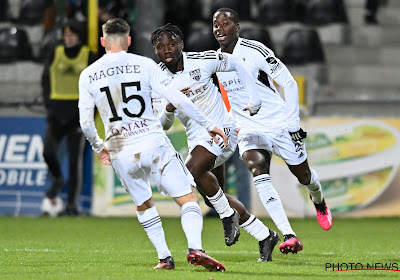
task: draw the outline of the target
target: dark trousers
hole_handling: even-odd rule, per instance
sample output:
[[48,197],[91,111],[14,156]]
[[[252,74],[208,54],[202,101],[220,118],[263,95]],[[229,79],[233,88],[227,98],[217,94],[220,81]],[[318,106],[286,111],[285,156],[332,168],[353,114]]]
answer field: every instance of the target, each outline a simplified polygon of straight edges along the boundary
[[83,161],[85,142],[85,137],[82,132],[78,121],[73,121],[63,124],[63,123],[49,120],[44,143],[44,147],[43,156],[53,180],[53,182],[46,195],[52,198],[58,195],[64,185],[59,183],[62,179],[62,174],[60,162],[57,154],[60,144],[64,137],[67,137],[67,144],[69,164],[69,175],[68,206],[72,207],[76,207],[78,198],[82,188],[83,178]]
[[377,0],[367,0],[365,6],[366,10],[370,11],[371,13],[376,14],[377,11],[379,6],[379,1]]

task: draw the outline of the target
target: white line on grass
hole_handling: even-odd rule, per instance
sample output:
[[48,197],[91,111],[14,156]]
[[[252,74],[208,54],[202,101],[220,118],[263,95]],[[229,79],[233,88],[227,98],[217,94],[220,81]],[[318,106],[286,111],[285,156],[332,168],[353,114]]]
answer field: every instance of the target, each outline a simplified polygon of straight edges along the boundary
[[[70,251],[76,252],[80,251],[79,249],[73,250],[58,250],[45,248],[43,249],[34,249],[30,248],[18,249],[7,249],[7,248],[3,250],[6,252],[42,252],[59,253],[63,253],[72,252]],[[94,250],[91,252],[98,253],[100,252],[100,250]],[[103,252],[106,252],[106,250],[101,251]]]

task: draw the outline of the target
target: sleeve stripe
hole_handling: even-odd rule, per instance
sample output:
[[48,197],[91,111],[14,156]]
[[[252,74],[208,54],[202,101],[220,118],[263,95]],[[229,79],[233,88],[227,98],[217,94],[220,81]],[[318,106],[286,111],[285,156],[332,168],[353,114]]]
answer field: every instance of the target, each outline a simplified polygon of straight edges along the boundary
[[215,51],[207,51],[203,52],[188,52],[186,53],[186,57],[189,59],[217,59],[217,55]]
[[161,62],[157,65],[162,69],[160,70],[165,70],[166,66],[163,62]]
[[244,40],[239,44],[241,45],[258,50],[264,57],[268,57],[269,55],[269,53],[266,48],[265,48],[261,46],[250,42],[246,40]]
[[187,57],[187,59],[211,59],[215,60],[217,58],[215,57]]

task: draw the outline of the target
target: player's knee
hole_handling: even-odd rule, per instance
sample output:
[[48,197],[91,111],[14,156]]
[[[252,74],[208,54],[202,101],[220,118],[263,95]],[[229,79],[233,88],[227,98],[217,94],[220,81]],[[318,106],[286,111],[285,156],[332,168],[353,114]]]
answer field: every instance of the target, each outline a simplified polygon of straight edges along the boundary
[[246,163],[246,165],[254,177],[263,174],[269,174],[269,167],[265,161],[258,161],[248,160]]
[[264,174],[269,174],[269,170],[266,167],[259,164],[250,164],[252,165],[248,165],[250,171],[254,177],[257,176]]

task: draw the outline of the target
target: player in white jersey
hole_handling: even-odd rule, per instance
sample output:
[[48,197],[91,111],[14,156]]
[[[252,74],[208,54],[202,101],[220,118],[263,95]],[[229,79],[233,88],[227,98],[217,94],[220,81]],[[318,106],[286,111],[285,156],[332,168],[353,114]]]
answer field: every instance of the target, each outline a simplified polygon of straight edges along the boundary
[[[306,133],[300,127],[298,91],[296,82],[284,64],[276,57],[272,51],[259,42],[245,39],[239,37],[239,18],[236,12],[228,8],[221,8],[213,14],[213,33],[220,46],[220,53],[230,53],[241,59],[248,65],[257,81],[257,90],[263,105],[258,114],[250,118],[241,111],[241,106],[247,102],[248,98],[245,93],[236,73],[218,72],[218,79],[227,91],[233,112],[237,123],[239,151],[243,160],[253,175],[254,182],[264,206],[285,237],[284,241],[280,246],[282,253],[295,252],[302,250],[302,245],[292,229],[283,208],[278,194],[271,183],[269,172],[272,152],[281,157],[286,163],[293,174],[298,178],[299,182],[307,187],[316,209],[318,222],[323,229],[328,230],[332,224],[332,217],[323,197],[317,173],[308,167],[307,154],[302,140],[306,137]],[[283,88],[285,93],[285,102],[280,96],[274,85],[273,80]]]
[[[196,193],[193,178],[185,167],[181,158],[169,141],[159,121],[153,114],[150,96],[152,89],[165,97],[187,115],[195,120],[218,141],[222,137],[225,145],[227,145],[227,138],[221,129],[217,127],[171,84],[171,79],[159,69],[153,60],[138,55],[126,53],[131,41],[129,34],[130,28],[126,21],[117,18],[107,21],[103,26],[103,36],[100,41],[107,53],[82,72],[79,81],[79,101],[80,123],[83,131],[101,162],[107,165],[111,164],[121,182],[137,205],[137,217],[157,251],[160,262],[154,269],[174,269],[175,263],[167,246],[161,220],[152,200],[150,181],[156,184],[162,194],[170,194],[181,208],[181,221],[188,243],[187,260],[196,265],[202,265],[208,270],[225,271],[224,265],[205,254],[202,248],[201,235],[203,220]],[[94,124],[94,107],[97,107],[105,128],[105,142],[99,137]]]
[[[237,136],[234,121],[228,113],[223,102],[221,94],[213,81],[213,77],[217,71],[236,71],[243,82],[247,86],[248,96],[255,92],[254,81],[249,70],[243,67],[241,60],[228,54],[218,54],[214,51],[199,52],[183,52],[183,36],[181,30],[175,25],[168,24],[155,30],[152,34],[152,42],[156,53],[161,62],[159,65],[163,71],[173,78],[173,84],[185,93],[188,97],[202,112],[219,126],[224,128],[229,140],[228,146],[217,145],[200,129],[199,125],[188,118],[163,98],[153,93],[152,98],[154,113],[159,116],[163,125],[164,129],[169,129],[173,123],[175,115],[184,126],[188,137],[188,145],[190,154],[186,162],[187,167],[192,173],[197,184],[197,188],[204,198],[208,206],[215,208],[224,222],[224,218],[221,205],[228,209],[235,209],[240,216],[239,225],[259,241],[260,261],[272,261],[272,250],[280,238],[275,231],[269,229],[258,219],[247,211],[244,205],[234,197],[224,193],[225,179],[224,163],[235,151],[237,144]],[[250,113],[243,111],[249,115],[253,115],[258,111],[259,106],[252,113],[252,104],[247,104],[245,110],[249,109]],[[260,104],[258,96],[251,96],[252,102]],[[232,208],[228,207],[228,201]]]

